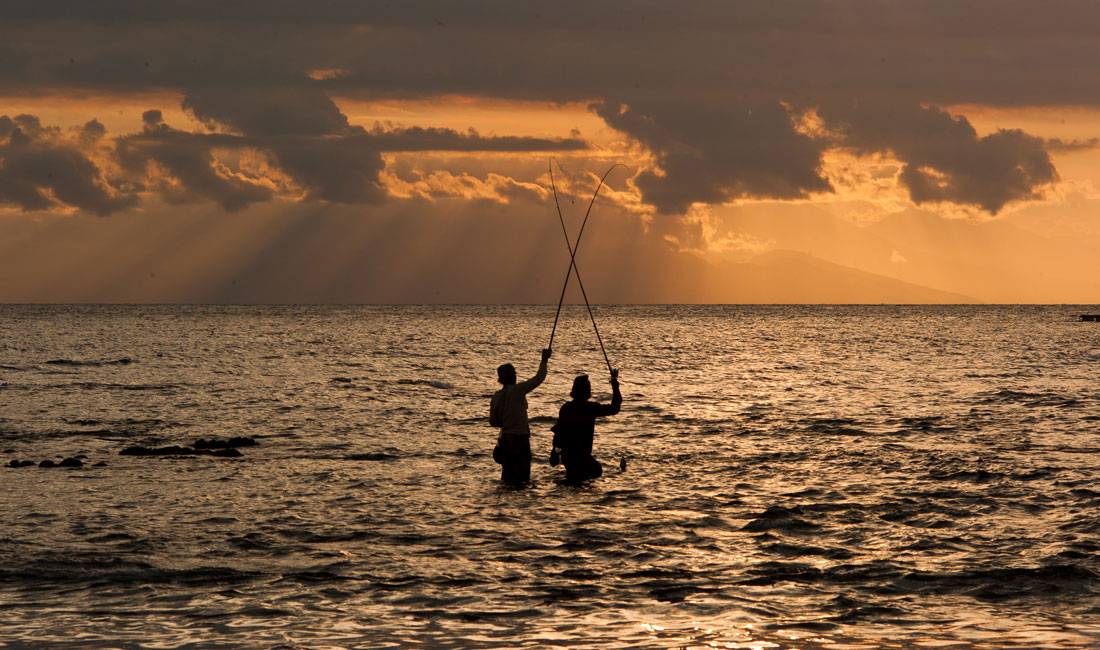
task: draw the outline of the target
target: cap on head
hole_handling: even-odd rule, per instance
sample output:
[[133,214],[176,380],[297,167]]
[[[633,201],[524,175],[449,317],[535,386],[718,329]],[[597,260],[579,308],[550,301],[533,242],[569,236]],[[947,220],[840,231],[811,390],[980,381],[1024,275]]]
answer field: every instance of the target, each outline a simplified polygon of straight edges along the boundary
[[570,395],[572,398],[583,400],[588,399],[591,395],[591,387],[588,375],[580,375],[574,379]]
[[502,384],[512,384],[516,383],[516,371],[513,365],[509,363],[500,365],[497,369],[498,381]]

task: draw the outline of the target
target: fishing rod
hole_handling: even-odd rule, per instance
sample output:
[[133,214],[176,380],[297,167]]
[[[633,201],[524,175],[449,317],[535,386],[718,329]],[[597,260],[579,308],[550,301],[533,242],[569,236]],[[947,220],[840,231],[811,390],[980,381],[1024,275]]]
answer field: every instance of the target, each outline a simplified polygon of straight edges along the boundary
[[575,264],[575,255],[596,198],[608,175],[618,166],[626,166],[619,163],[612,165],[604,174],[593,195],[585,215],[577,238],[575,247],[571,244],[561,211],[553,175],[552,167],[555,159],[551,158],[549,171],[556,209],[570,255],[570,264],[568,268],[559,301],[548,348],[552,349],[552,345],[564,298],[571,274],[575,274],[602,353],[611,376],[615,377],[615,372],[612,368],[589,301],[578,269]]

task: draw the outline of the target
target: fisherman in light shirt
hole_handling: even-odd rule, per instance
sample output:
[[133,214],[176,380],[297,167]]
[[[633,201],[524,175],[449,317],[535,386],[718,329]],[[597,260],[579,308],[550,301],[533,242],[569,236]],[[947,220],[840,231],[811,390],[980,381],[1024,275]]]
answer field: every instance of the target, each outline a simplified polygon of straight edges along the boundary
[[501,429],[493,456],[495,461],[502,465],[501,481],[514,484],[523,484],[530,480],[531,453],[526,394],[538,387],[547,376],[547,362],[551,355],[551,349],[543,349],[540,365],[535,376],[523,382],[517,383],[516,370],[509,362],[497,368],[498,380],[503,387],[492,396],[490,408],[490,424]]

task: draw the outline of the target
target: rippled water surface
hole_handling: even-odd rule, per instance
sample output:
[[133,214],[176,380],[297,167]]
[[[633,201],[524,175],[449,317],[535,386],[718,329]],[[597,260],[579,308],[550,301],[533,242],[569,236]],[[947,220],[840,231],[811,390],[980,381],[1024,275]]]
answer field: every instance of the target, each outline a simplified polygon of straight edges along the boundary
[[[622,368],[624,411],[597,426],[596,453],[609,471],[583,488],[560,485],[561,471],[547,465],[551,424],[575,374],[590,373],[599,399],[608,400],[606,369],[583,310],[566,309],[547,382],[531,395],[535,485],[522,491],[503,487],[490,455],[495,435],[486,420],[497,365],[510,360],[524,377],[533,373],[553,320],[553,307],[0,307],[0,646],[27,648],[436,648],[593,647],[640,648],[1075,648],[1100,646],[1100,324],[1074,321],[1087,307],[596,307],[611,362]],[[241,458],[119,456],[125,446],[191,445],[197,438],[255,437]],[[10,460],[54,460],[85,455],[83,468],[7,468]]]

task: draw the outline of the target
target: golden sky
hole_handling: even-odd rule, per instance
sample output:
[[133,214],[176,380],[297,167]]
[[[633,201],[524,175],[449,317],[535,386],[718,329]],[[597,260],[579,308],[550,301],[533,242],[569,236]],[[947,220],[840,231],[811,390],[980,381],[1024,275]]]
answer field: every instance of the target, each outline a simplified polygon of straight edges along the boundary
[[0,32],[0,302],[554,302],[568,259],[546,174],[551,156],[567,224],[575,233],[600,176],[614,163],[577,256],[591,298],[598,302],[1099,302],[1100,92],[1096,91],[1100,6],[1081,2],[1043,4],[1013,0],[881,2],[567,2],[546,6],[505,2],[196,2],[12,2]]

